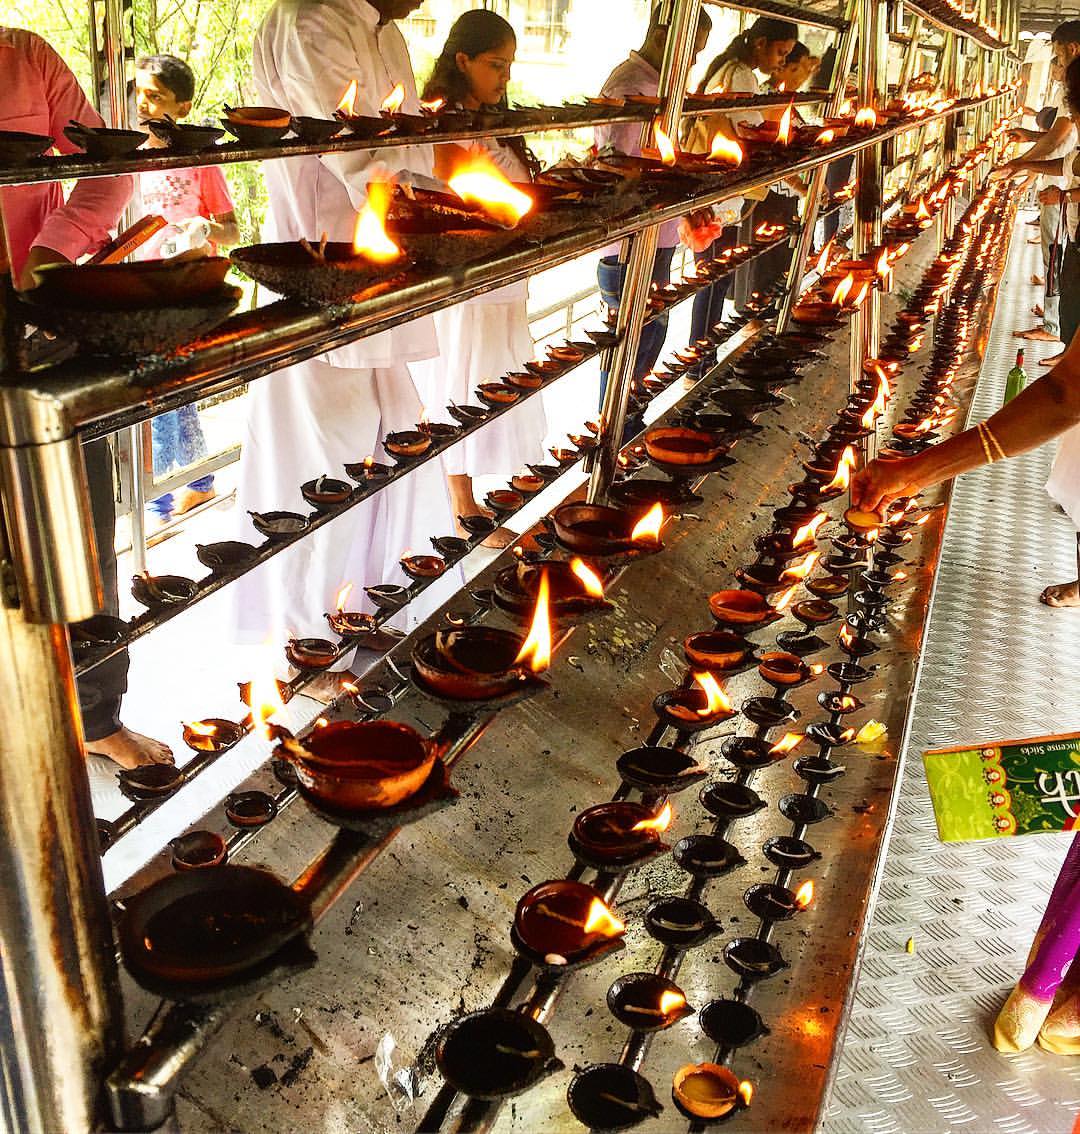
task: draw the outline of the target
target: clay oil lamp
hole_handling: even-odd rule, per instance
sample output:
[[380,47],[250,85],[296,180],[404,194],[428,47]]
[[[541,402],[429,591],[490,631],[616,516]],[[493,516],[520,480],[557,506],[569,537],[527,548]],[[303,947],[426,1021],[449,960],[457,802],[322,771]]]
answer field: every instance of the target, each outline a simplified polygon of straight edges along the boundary
[[394,611],[409,601],[410,594],[407,588],[393,584],[378,584],[364,588],[365,593],[380,611]]
[[704,943],[723,929],[706,907],[699,901],[679,896],[665,896],[652,900],[643,915],[643,923],[649,935],[662,944],[682,949],[691,948]]
[[808,591],[819,598],[828,599],[834,598],[846,593],[850,587],[850,579],[845,575],[837,573],[818,577],[810,580],[805,584]]
[[512,943],[517,951],[538,966],[562,970],[591,964],[623,946],[624,924],[614,915],[595,890],[579,882],[567,880],[545,882],[531,888],[517,903],[511,934]]
[[655,553],[663,548],[660,535],[664,519],[663,507],[657,504],[636,521],[633,513],[613,507],[593,504],[564,504],[555,510],[551,517],[556,538],[561,546],[579,555],[604,558],[615,556],[633,557]]
[[814,889],[813,882],[808,880],[801,885],[798,890],[793,892],[785,887],[770,883],[757,883],[748,888],[744,894],[744,902],[751,913],[765,922],[787,921],[798,912],[807,908],[813,899]]
[[[305,899],[270,873],[255,868],[228,864],[209,870],[184,871],[165,876],[127,900],[117,931],[124,967],[142,987],[175,999],[216,992],[266,971],[312,928],[311,911]],[[310,963],[310,950],[301,958],[289,950],[290,963]]]
[[877,651],[878,647],[863,636],[860,629],[852,624],[852,615],[842,625],[838,634],[837,642],[841,649],[851,658],[857,660],[869,656]]
[[175,792],[185,781],[185,773],[174,765],[166,764],[151,764],[128,769],[121,769],[117,774],[118,785],[122,793],[129,799],[136,802],[143,802],[163,798]]
[[782,797],[778,805],[778,809],[783,816],[798,827],[804,827],[821,821],[831,816],[833,811],[823,801],[815,796],[805,794],[793,793]]
[[636,748],[623,753],[617,760],[616,767],[623,782],[629,786],[640,790],[646,798],[677,793],[705,779],[709,770],[695,761],[691,756],[674,748],[654,745]]
[[686,638],[683,645],[686,658],[690,665],[705,670],[732,671],[746,665],[753,650],[753,645],[735,631],[722,629],[695,633]]
[[393,473],[393,466],[377,462],[369,454],[362,462],[350,463],[344,466],[346,474],[355,481],[369,488],[374,488],[386,482]]
[[788,963],[784,959],[775,945],[756,937],[736,937],[727,943],[722,951],[725,962],[742,980],[744,984],[751,984],[774,976],[788,967]]
[[715,781],[705,785],[700,794],[700,800],[707,812],[715,818],[729,821],[747,817],[761,810],[767,806],[765,802],[755,791],[744,784],[731,781]]
[[538,474],[518,474],[512,476],[511,485],[514,491],[530,496],[540,491],[546,484],[544,477]]
[[846,773],[846,766],[834,764],[826,755],[804,756],[794,762],[793,767],[797,775],[809,784],[820,785],[831,783]]
[[224,838],[217,833],[205,830],[197,830],[181,836],[170,841],[172,866],[178,871],[195,870],[217,867],[223,864],[227,857],[227,847]]
[[546,574],[550,588],[550,611],[552,619],[558,624],[575,623],[611,612],[614,608],[604,597],[604,581],[601,575],[582,559],[574,558],[571,562],[553,560],[545,561],[542,566],[519,561],[497,573],[494,582],[494,598],[498,606],[518,621],[528,621],[535,606],[541,578]]
[[264,513],[249,512],[254,528],[269,539],[291,539],[307,531],[310,526],[310,520],[306,517],[296,513],[280,511],[273,511]]
[[320,512],[331,512],[350,498],[354,490],[352,485],[344,481],[325,476],[321,476],[301,486],[301,493],[306,502]]
[[214,573],[222,573],[245,566],[257,556],[257,549],[246,542],[228,540],[205,545],[196,543],[196,557]]
[[573,1116],[588,1130],[619,1131],[631,1128],[650,1118],[657,1118],[663,1111],[663,1106],[657,1099],[649,1082],[635,1070],[621,1063],[592,1064],[576,1074],[567,1090],[567,1101]]
[[516,390],[531,392],[541,388],[544,384],[543,377],[530,372],[511,372],[503,377],[503,383]]
[[660,694],[654,701],[653,708],[662,722],[684,733],[694,733],[714,726],[732,718],[737,712],[711,671],[705,670],[693,673],[694,686],[682,687]]
[[606,998],[609,1011],[621,1023],[636,1031],[649,1032],[665,1030],[696,1011],[687,1003],[686,997],[674,982],[656,974],[647,972],[634,972],[623,975],[610,986]]
[[826,625],[838,617],[839,611],[835,604],[823,599],[807,600],[794,604],[792,611],[793,616],[808,628]]
[[732,1049],[748,1045],[769,1032],[757,1011],[742,1001],[730,999],[715,999],[703,1006],[698,1015],[698,1021],[706,1037],[719,1046]]
[[448,412],[465,427],[477,424],[489,418],[489,411],[483,407],[466,404],[457,404],[453,403],[448,407]]
[[409,726],[396,722],[380,720],[362,722],[340,721],[315,729],[301,741],[287,736],[279,743],[278,756],[294,766],[301,792],[322,810],[345,815],[390,809],[420,792],[432,774],[437,754],[435,746]]
[[263,791],[252,790],[232,793],[225,798],[225,814],[232,825],[243,829],[263,826],[277,816],[277,805],[272,796]]
[[485,503],[495,514],[507,515],[516,511],[524,505],[525,499],[522,493],[513,489],[496,489],[486,494]]
[[705,1062],[685,1065],[675,1072],[672,1082],[672,1098],[679,1111],[693,1120],[708,1123],[728,1118],[737,1110],[749,1106],[753,1093],[752,1085],[747,1081],[740,1081],[730,1069],[716,1063]]
[[770,729],[795,719],[800,715],[799,711],[781,697],[771,697],[757,696],[748,699],[743,704],[741,710],[746,719],[764,729]]
[[687,428],[664,427],[649,430],[645,435],[644,442],[650,460],[663,470],[673,470],[684,475],[689,475],[715,467],[730,446],[730,440],[723,435]]
[[533,474],[540,477],[545,483],[549,483],[554,480],[560,475],[561,470],[557,465],[543,464],[530,464],[526,465]]
[[403,571],[411,578],[418,581],[434,580],[444,574],[448,566],[445,559],[437,555],[418,554],[405,556],[399,561]]
[[514,404],[521,398],[521,392],[502,382],[490,382],[479,385],[476,389],[476,396],[480,401],[493,408],[499,408]]
[[383,448],[397,458],[407,460],[415,459],[427,453],[432,445],[432,436],[418,429],[393,432],[387,435],[383,442]]
[[133,577],[131,592],[134,598],[139,602],[152,609],[156,609],[184,604],[192,599],[198,591],[198,584],[192,580],[178,576],[170,575],[151,576],[147,573]]
[[641,804],[625,801],[616,801],[591,807],[581,812],[575,819],[568,841],[571,850],[581,863],[596,870],[617,873],[639,865],[669,850],[661,840],[661,835],[671,823],[671,807],[667,804],[657,815]]
[[744,736],[727,737],[721,748],[721,755],[741,770],[747,771],[768,766],[781,760],[797,748],[803,739],[803,734],[789,732],[780,740],[774,743],[760,737]]
[[345,610],[345,605],[354,586],[349,582],[340,590],[337,598],[335,611],[324,615],[332,632],[342,637],[350,637],[374,632],[377,628],[373,614]]
[[338,648],[329,640],[317,638],[293,638],[286,645],[285,652],[287,660],[297,669],[304,672],[316,672],[326,669],[338,659]]
[[715,879],[727,874],[739,867],[745,865],[745,861],[734,846],[716,834],[696,834],[683,837],[673,848],[673,858],[678,867],[697,878]]
[[489,516],[481,514],[473,514],[471,515],[459,515],[457,519],[463,530],[467,532],[470,539],[474,540],[483,538],[495,531],[498,525],[497,521]]
[[575,365],[583,361],[587,353],[584,347],[571,343],[567,343],[559,346],[548,346],[547,352],[551,360],[562,365]]
[[454,704],[504,703],[547,687],[539,677],[550,665],[552,646],[550,611],[550,583],[547,573],[542,571],[537,585],[535,609],[527,637],[523,639],[517,634],[495,628],[475,626],[437,632],[418,643],[412,654],[413,680],[424,691]]
[[754,590],[741,589],[718,591],[711,595],[709,601],[710,611],[715,620],[722,626],[733,628],[743,628],[746,632],[751,628],[761,628],[782,617],[782,613],[769,603],[763,595]]
[[821,857],[820,853],[804,840],[788,835],[779,835],[770,837],[763,846],[763,853],[768,861],[780,870],[791,871],[805,868]]
[[176,121],[166,114],[162,119],[149,120],[144,123],[155,136],[166,143],[171,152],[183,154],[193,154],[212,147],[225,134],[221,128]]
[[808,577],[819,558],[819,553],[813,550],[797,563],[792,564],[776,563],[768,564],[759,562],[736,569],[735,575],[744,586],[761,594],[766,595],[777,593]]
[[447,1083],[467,1097],[477,1099],[498,1099],[520,1094],[551,1074],[563,1069],[564,1065],[556,1056],[553,1041],[545,1028],[526,1014],[499,1006],[459,1016],[440,1033],[435,1053],[436,1064]]
[[183,738],[186,745],[195,751],[217,753],[226,751],[238,742],[245,734],[243,728],[234,722],[218,718],[210,718],[205,720],[186,722],[183,726]]
[[801,300],[793,306],[791,317],[794,322],[800,325],[823,328],[833,328],[839,324],[842,314],[842,310],[838,303],[824,298],[812,298]]
[[101,648],[117,646],[124,641],[130,628],[128,623],[117,617],[109,615],[94,615],[87,619],[68,625],[72,651],[76,659],[81,659]]

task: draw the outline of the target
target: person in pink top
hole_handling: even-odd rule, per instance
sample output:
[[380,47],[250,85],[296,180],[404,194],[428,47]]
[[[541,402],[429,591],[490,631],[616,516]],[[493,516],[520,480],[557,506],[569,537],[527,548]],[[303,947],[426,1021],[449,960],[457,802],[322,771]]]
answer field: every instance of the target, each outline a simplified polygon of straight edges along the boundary
[[[169,223],[137,251],[136,259],[154,259],[179,255],[216,255],[220,247],[236,244],[240,237],[234,207],[220,166],[204,166],[185,169],[146,172],[140,175],[140,191],[144,214],[161,216]],[[173,55],[158,54],[136,59],[135,83],[136,107],[141,122],[168,116],[179,122],[190,114],[196,87],[195,77],[188,64]],[[192,404],[154,418],[151,427],[154,477],[161,479],[175,469],[184,469],[206,456],[207,448],[196,406]],[[149,505],[161,525],[215,497],[213,474],[195,480],[174,498],[172,493],[163,493]],[[160,147],[166,144],[151,133],[150,146]]]
[[[80,180],[65,201],[60,185],[52,182],[0,190],[0,217],[6,237],[7,255],[0,243],[0,268],[10,268],[16,283],[26,290],[35,285],[35,270],[53,262],[73,262],[106,242],[132,192],[132,178],[125,176]],[[93,126],[103,126],[101,117],[88,102],[73,73],[44,39],[28,31],[0,26],[0,129],[50,135],[61,152],[75,152],[76,148],[64,137],[63,128],[72,120]],[[166,745],[126,728],[119,719],[122,697],[127,687],[128,656],[125,651],[78,678],[78,689],[86,749],[127,768],[154,762],[171,763],[174,757]],[[110,615],[119,612],[114,544],[115,521],[112,461],[107,438],[83,446],[107,611]]]

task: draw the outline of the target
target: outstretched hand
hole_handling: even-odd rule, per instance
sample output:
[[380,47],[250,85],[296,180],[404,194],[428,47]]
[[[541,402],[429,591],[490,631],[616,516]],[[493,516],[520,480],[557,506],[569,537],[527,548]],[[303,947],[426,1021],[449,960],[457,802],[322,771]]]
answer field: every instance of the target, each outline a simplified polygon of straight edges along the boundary
[[856,474],[852,481],[851,492],[853,506],[861,510],[875,512],[882,516],[890,503],[896,499],[915,495],[922,487],[917,475],[918,461],[913,457],[882,460],[874,460]]

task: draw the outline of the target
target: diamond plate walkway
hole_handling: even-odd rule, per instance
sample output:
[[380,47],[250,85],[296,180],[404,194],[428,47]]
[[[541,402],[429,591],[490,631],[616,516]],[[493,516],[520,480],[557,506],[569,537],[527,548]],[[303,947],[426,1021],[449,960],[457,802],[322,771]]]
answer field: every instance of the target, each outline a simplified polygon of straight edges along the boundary
[[[1070,835],[1054,835],[946,845],[938,841],[922,767],[923,749],[985,739],[1002,739],[1080,730],[1080,611],[1052,610],[1036,602],[1043,586],[1075,577],[1075,546],[1072,526],[1051,504],[1043,489],[1053,457],[1053,446],[964,476],[955,486],[944,536],[898,797],[837,1074],[821,1126],[824,1134],[1000,1131],[1004,1134],[1069,1132],[1080,1111],[1080,1062],[1035,1051],[1007,1058],[994,1051],[987,1036],[998,1009],[1020,972]],[[999,407],[1017,344],[1011,330],[1034,322],[1028,310],[1040,297],[1029,277],[1042,266],[1020,215],[972,409],[972,421],[986,418]],[[1035,361],[1057,348],[1048,343],[1027,351],[1029,376],[1042,371]],[[904,950],[909,937],[917,944],[913,955]]]

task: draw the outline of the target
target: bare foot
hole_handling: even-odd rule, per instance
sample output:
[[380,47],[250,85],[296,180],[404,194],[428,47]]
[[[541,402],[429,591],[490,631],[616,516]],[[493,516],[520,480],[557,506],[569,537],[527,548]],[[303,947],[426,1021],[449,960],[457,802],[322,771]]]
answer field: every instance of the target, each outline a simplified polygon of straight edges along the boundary
[[1035,327],[1027,329],[1014,331],[1012,336],[1029,340],[1037,341],[1058,342],[1059,338],[1041,327]]
[[1039,360],[1038,365],[1045,367],[1053,367],[1062,357],[1065,351],[1061,351],[1056,354]]
[[1037,274],[1032,274],[1031,279],[1032,285],[1037,286],[1045,286],[1045,279]]
[[166,744],[133,731],[122,726],[118,731],[105,738],[87,742],[87,754],[103,756],[125,769],[152,764],[172,764],[176,761],[171,750]]
[[495,549],[504,549],[512,545],[518,537],[513,531],[505,527],[499,527],[482,541],[482,546]]
[[1051,607],[1075,607],[1080,606],[1080,579],[1065,584],[1051,585],[1044,589],[1040,596],[1040,602]]
[[209,490],[199,491],[186,488],[178,492],[174,499],[174,514],[181,515],[215,498],[217,494],[212,486]]
[[343,692],[343,683],[356,683],[358,679],[350,670],[324,672],[312,679],[300,692],[304,695],[324,705],[332,704]]

